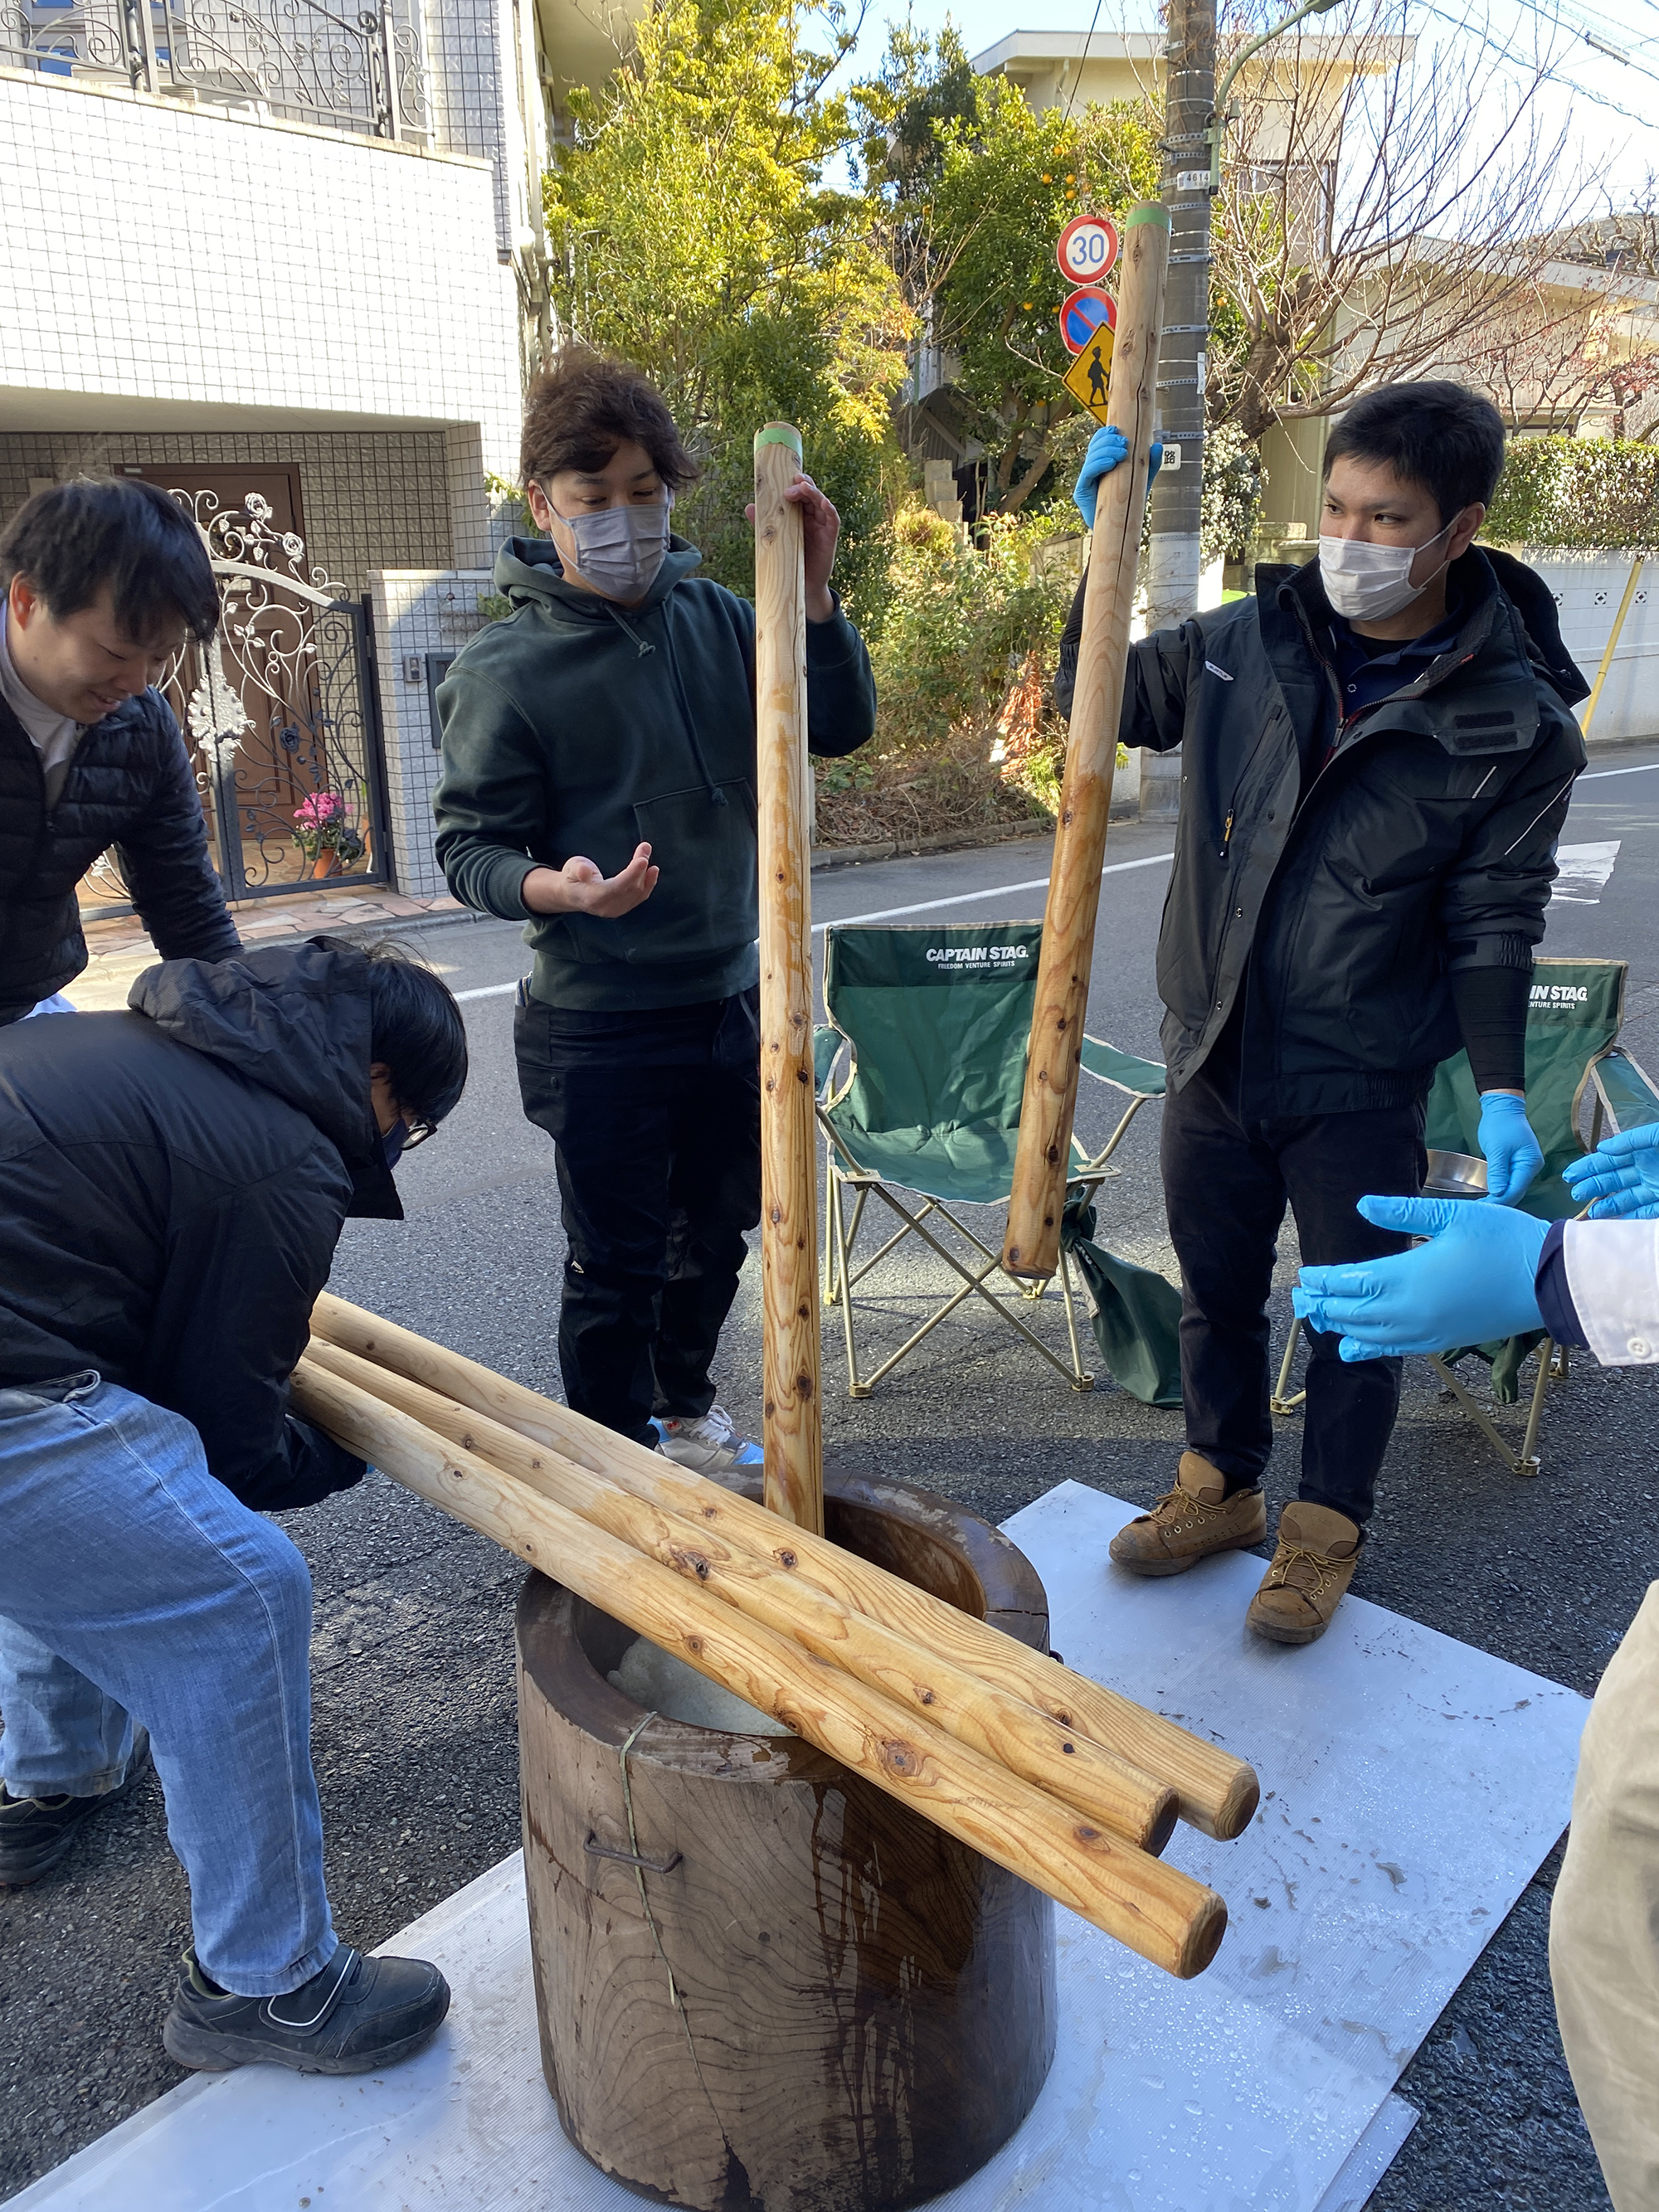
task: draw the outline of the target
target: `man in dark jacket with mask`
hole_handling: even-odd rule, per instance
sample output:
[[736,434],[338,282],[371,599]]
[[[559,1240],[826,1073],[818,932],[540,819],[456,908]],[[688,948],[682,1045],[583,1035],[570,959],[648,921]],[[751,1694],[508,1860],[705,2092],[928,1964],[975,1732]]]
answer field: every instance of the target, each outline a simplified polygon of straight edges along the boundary
[[196,523],[162,489],[133,479],[81,480],[50,487],[27,501],[0,541],[0,1027],[55,998],[88,964],[76,893],[82,877],[100,854],[113,845],[136,908],[162,958],[228,957],[240,944],[207,851],[204,816],[188,754],[173,717],[155,686],[187,639],[208,645],[219,623],[218,588]]
[[[1183,1279],[1182,1361],[1188,1440],[1174,1489],[1113,1540],[1117,1563],[1142,1575],[1172,1575],[1211,1553],[1261,1543],[1267,1528],[1261,1482],[1271,1449],[1267,1306],[1277,1233],[1288,1199],[1307,1265],[1362,1261],[1401,1249],[1404,1240],[1355,1212],[1366,1194],[1413,1194],[1421,1188],[1425,1103],[1436,1064],[1466,1046],[1480,1095],[1490,1203],[1515,1204],[1542,1163],[1524,1108],[1524,1035],[1533,950],[1543,932],[1556,842],[1585,753],[1571,708],[1589,689],[1562,647],[1551,594],[1522,562],[1473,546],[1503,462],[1503,423],[1489,403],[1449,382],[1422,382],[1374,391],[1347,410],[1328,441],[1320,556],[1305,568],[1259,568],[1256,594],[1132,647],[1120,735],[1126,744],[1182,751],[1181,816],[1157,962],[1170,1081],[1162,1139],[1166,1204]],[[1281,1514],[1277,1553],[1247,1616],[1257,1634],[1294,1644],[1321,1636],[1352,1578],[1399,1401],[1400,1360],[1340,1361],[1336,1334],[1310,1329],[1300,1492]],[[1056,694],[1067,708],[1074,641]]]
[[310,1504],[361,1479],[363,1463],[287,1412],[287,1385],[346,1218],[401,1218],[390,1169],[400,1149],[444,1118],[465,1081],[465,1030],[442,981],[411,962],[319,939],[222,962],[167,962],[138,977],[126,1012],[18,1023],[0,1033],[0,1886],[33,1881],[64,1856],[84,1820],[121,1794],[152,1752],[167,1800],[169,1835],[190,1880],[194,1938],[163,2039],[179,2063],[214,2069],[258,2059],[336,2074],[386,2065],[429,2037],[448,2003],[441,1976],[421,1962],[366,1959],[336,1936],[322,1879],[320,1817],[309,1753],[310,1581],[299,1552],[261,1511]]
[[[495,568],[513,613],[468,642],[440,690],[445,767],[435,797],[438,854],[453,894],[477,911],[525,921],[535,961],[515,1017],[515,1046],[526,1114],[553,1137],[568,1248],[558,1340],[565,1393],[574,1409],[710,1474],[760,1459],[716,1403],[709,1368],[760,1209],[754,606],[696,571],[701,556],[669,528],[673,493],[696,474],[661,397],[636,369],[574,351],[531,390],[524,424],[522,467],[531,512],[547,538],[510,542]],[[866,653],[829,586],[839,525],[833,505],[803,477],[790,491],[804,520],[809,744],[815,754],[848,754],[872,733],[876,701]]]

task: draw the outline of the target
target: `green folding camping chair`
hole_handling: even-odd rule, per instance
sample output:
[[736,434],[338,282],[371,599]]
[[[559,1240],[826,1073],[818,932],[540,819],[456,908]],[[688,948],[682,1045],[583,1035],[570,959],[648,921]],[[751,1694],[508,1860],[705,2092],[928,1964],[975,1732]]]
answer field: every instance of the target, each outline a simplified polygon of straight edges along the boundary
[[[1527,1022],[1525,1066],[1528,1117],[1544,1152],[1544,1168],[1521,1203],[1522,1210],[1552,1222],[1577,1211],[1560,1174],[1564,1166],[1597,1142],[1609,1121],[1616,1130],[1659,1118],[1659,1099],[1648,1079],[1616,1042],[1623,1016],[1627,963],[1620,960],[1544,957],[1535,960]],[[1455,1371],[1455,1363],[1474,1353],[1476,1346],[1452,1347],[1430,1359],[1442,1383],[1479,1427],[1512,1474],[1528,1477],[1540,1472],[1538,1445],[1548,1382],[1568,1376],[1568,1351],[1546,1337],[1511,1339],[1504,1346],[1478,1348],[1491,1360],[1494,1381],[1512,1395],[1515,1373],[1535,1345],[1539,1365],[1518,1451]],[[1428,1101],[1426,1144],[1431,1152],[1476,1155],[1480,1102],[1466,1054],[1462,1051],[1437,1068]],[[1289,1395],[1292,1361],[1302,1329],[1291,1331],[1272,1404],[1274,1413],[1285,1413],[1302,1403],[1306,1392]],[[1595,1101],[1590,1133],[1585,1136],[1581,1121],[1587,1097]]]
[[[824,1297],[842,1310],[850,1395],[862,1398],[955,1310],[977,1297],[1079,1391],[1093,1387],[1081,1358],[1071,1261],[1062,1251],[1058,1280],[1069,1346],[1069,1364],[1041,1339],[1019,1310],[1032,1313],[1045,1292],[1008,1278],[1013,1298],[988,1287],[1000,1259],[951,1209],[1009,1201],[1042,930],[1039,922],[910,927],[834,926],[826,933],[824,996],[831,1026],[814,1036],[819,1118],[828,1146]],[[936,1310],[867,1375],[860,1372],[853,1290],[912,1236],[928,1247],[957,1279]],[[1085,1037],[1083,1068],[1127,1097],[1127,1106],[1103,1148],[1091,1156],[1074,1135],[1072,1190],[1091,1198],[1115,1168],[1109,1163],[1141,1104],[1164,1093],[1164,1067]],[[854,1255],[867,1204],[873,1197],[896,1219],[896,1228],[861,1259]],[[848,1049],[851,1066],[837,1087],[832,1072]],[[951,1231],[967,1252],[965,1259],[944,1239]]]

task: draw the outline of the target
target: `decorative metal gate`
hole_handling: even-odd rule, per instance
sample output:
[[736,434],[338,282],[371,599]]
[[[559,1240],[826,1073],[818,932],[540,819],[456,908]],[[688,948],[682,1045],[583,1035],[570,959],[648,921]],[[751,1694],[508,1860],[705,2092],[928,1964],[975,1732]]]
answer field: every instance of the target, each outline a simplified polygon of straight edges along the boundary
[[290,891],[301,881],[333,876],[361,882],[385,881],[388,874],[380,749],[364,608],[317,568],[307,568],[303,538],[272,527],[269,501],[250,492],[235,509],[222,507],[215,493],[173,492],[206,534],[224,610],[213,647],[186,651],[163,690],[194,749],[197,774],[228,898],[239,899]]
[[[252,491],[233,509],[210,491],[172,494],[195,517],[207,537],[222,603],[220,629],[210,648],[186,647],[160,687],[191,746],[215,863],[229,901],[286,894],[316,878],[369,884],[390,880],[381,747],[365,606],[344,594],[320,568],[306,568],[304,539],[271,526],[270,501]],[[80,904],[87,918],[128,910],[129,894],[112,853],[106,853],[82,879]]]

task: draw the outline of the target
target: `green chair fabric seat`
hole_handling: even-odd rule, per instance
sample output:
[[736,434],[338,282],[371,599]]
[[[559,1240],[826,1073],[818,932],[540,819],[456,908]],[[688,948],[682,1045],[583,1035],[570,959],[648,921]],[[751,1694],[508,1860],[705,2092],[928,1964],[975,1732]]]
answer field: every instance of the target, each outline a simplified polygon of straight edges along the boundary
[[[1006,1206],[1011,1194],[1042,929],[1037,922],[830,927],[825,938],[824,997],[830,1028],[815,1037],[814,1061],[820,1084],[818,1114],[830,1148],[825,1298],[842,1306],[851,1393],[861,1396],[952,1310],[977,1295],[1079,1389],[1091,1386],[1079,1352],[1071,1261],[1063,1251],[1058,1280],[1072,1352],[1069,1366],[1034,1334],[1020,1312],[1033,1310],[1042,1295],[1014,1283],[1012,1298],[988,1287],[1000,1257],[950,1210],[961,1206]],[[870,1374],[860,1375],[851,1290],[912,1233],[932,1248],[958,1278],[945,1303]],[[1091,1158],[1074,1138],[1074,1187],[1090,1200],[1113,1170],[1108,1163],[1139,1105],[1164,1091],[1164,1067],[1088,1038],[1082,1056],[1089,1073],[1128,1094],[1128,1107],[1104,1149]],[[853,1255],[867,1200],[874,1197],[898,1219],[898,1229],[861,1263]],[[844,1081],[824,1088],[843,1042],[851,1047],[851,1069]],[[966,1262],[940,1239],[947,1227],[969,1254]]]

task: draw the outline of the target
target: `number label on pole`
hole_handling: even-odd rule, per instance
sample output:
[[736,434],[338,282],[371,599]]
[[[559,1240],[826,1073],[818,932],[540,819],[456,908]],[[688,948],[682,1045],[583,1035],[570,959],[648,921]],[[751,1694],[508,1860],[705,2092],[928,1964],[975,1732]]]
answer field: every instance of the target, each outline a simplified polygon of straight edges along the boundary
[[1076,285],[1098,283],[1113,268],[1119,252],[1119,233],[1109,217],[1103,216],[1083,216],[1072,220],[1061,234],[1056,249],[1060,270]]
[[1073,355],[1079,355],[1103,328],[1109,334],[1115,328],[1115,305],[1107,295],[1091,287],[1084,287],[1069,295],[1060,311],[1060,328],[1065,345]]

